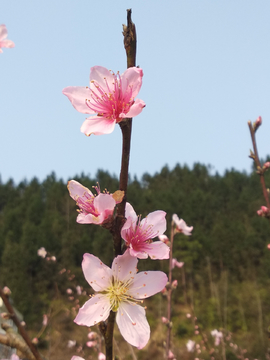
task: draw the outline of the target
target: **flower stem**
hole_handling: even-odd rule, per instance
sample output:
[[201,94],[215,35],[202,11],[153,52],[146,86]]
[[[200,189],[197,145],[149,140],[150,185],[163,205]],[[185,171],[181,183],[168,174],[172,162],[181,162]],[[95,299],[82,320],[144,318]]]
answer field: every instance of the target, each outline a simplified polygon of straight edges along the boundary
[[116,313],[111,311],[109,316],[106,328],[105,342],[106,354],[106,360],[113,360],[113,333],[114,329],[115,317]]
[[[127,198],[127,190],[128,180],[129,164],[131,140],[132,122],[132,118],[126,118],[119,123],[122,133],[122,155],[120,176],[119,183],[119,190],[124,191],[125,195],[122,201],[118,206],[113,226],[110,230],[113,236],[115,257],[122,254],[122,248],[121,229],[125,222],[125,210]],[[127,60],[127,67],[134,67],[136,63],[136,29],[134,24],[131,19],[131,9],[127,9],[127,26],[123,25],[124,45],[126,50]],[[115,319],[115,313],[111,311],[107,323],[105,336],[106,356],[106,360],[113,360],[113,335]]]
[[266,188],[264,176],[264,172],[260,170],[262,169],[261,164],[259,158],[256,141],[254,128],[253,127],[251,122],[249,120],[248,124],[251,136],[253,146],[254,154],[252,157],[256,165],[258,172],[258,173],[260,176],[260,180],[262,187],[263,193],[267,206],[268,209],[270,209],[270,202],[268,193]]
[[171,225],[170,244],[170,251],[169,266],[169,270],[168,277],[169,285],[167,295],[167,318],[169,322],[168,323],[167,335],[166,346],[166,359],[168,359],[170,347],[171,339],[171,308],[172,288],[172,262],[173,250],[174,230],[174,223],[172,220]]
[[42,360],[42,359],[38,351],[31,341],[27,333],[24,328],[21,324],[18,318],[15,313],[13,308],[9,301],[7,296],[4,293],[1,287],[0,288],[0,296],[2,299],[4,303],[6,308],[10,315],[10,317],[13,321],[17,327],[19,332],[23,338],[29,348],[33,354],[36,360]]

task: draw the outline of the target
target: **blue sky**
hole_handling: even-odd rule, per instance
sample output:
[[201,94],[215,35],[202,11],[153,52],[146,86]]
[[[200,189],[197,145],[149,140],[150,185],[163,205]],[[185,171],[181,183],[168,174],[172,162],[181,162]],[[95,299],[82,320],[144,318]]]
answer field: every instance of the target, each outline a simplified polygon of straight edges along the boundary
[[17,183],[25,178],[29,180],[35,176],[42,180],[53,171],[60,177],[66,180],[83,171],[93,177],[98,169],[105,169],[118,176],[120,170],[121,136],[119,126],[109,135],[87,137],[79,131],[86,116],[76,111],[61,91],[66,86],[88,86],[90,67],[100,65],[122,73],[126,68],[126,58],[123,46],[122,23],[126,23],[126,8],[132,8],[132,17],[137,29],[137,63],[144,71],[143,86],[138,97],[146,102],[146,108],[133,121],[130,173],[139,177],[146,172],[153,174],[167,164],[172,168],[177,162],[191,166],[196,162],[213,165],[213,170],[223,174],[224,170],[232,168],[250,171],[251,161],[248,157],[251,142],[247,124],[249,119],[254,121],[260,114],[263,119],[263,125],[258,132],[258,147],[261,158],[270,153],[270,24],[269,20],[270,4],[269,0],[194,0],[176,1],[140,0],[69,1],[3,0],[1,4],[0,23],[7,26],[10,40],[15,41],[15,49],[5,49],[0,56],[0,97],[1,101],[0,124],[0,173],[3,182],[12,177]]

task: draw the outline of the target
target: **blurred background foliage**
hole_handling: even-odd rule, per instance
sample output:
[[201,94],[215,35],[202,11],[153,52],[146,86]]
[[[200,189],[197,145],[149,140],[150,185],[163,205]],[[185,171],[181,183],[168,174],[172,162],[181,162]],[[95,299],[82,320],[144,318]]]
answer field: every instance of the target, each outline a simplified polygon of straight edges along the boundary
[[[173,333],[176,355],[188,339],[194,337],[194,325],[185,315],[190,312],[196,319],[200,332],[220,328],[233,333],[243,346],[247,348],[254,357],[265,356],[268,348],[267,330],[270,323],[270,250],[266,247],[270,243],[269,230],[269,222],[265,219],[257,216],[256,212],[264,202],[257,173],[249,174],[230,169],[222,176],[218,174],[212,174],[211,167],[195,163],[192,169],[178,164],[171,170],[166,166],[153,176],[145,173],[140,181],[135,177],[129,181],[128,200],[133,206],[136,212],[144,217],[150,212],[157,210],[167,211],[168,228],[166,234],[170,234],[171,216],[175,213],[186,221],[189,226],[194,225],[192,237],[186,237],[180,234],[175,236],[173,257],[185,263],[183,268],[173,270],[173,278],[178,280],[179,287],[173,292]],[[40,183],[36,178],[16,184],[11,179],[6,183],[0,182],[0,280],[2,286],[8,286],[12,291],[12,299],[16,307],[23,315],[30,328],[41,322],[42,314],[48,312],[52,302],[63,297],[70,284],[68,278],[58,274],[63,267],[76,275],[72,281],[90,291],[81,271],[82,255],[87,252],[96,255],[109,266],[113,259],[113,248],[110,233],[100,226],[76,224],[76,204],[70,197],[65,183],[53,173]],[[105,188],[112,193],[118,189],[118,179],[107,172],[100,170],[94,178],[82,174],[73,178],[90,189],[99,182],[102,191]],[[154,329],[160,329],[160,316],[166,316],[166,300],[160,294],[147,302],[149,322]],[[168,261],[141,260],[139,264],[139,270],[159,269],[168,272]],[[39,247],[45,247],[49,254],[57,258],[56,262],[47,261],[36,255]],[[270,185],[270,174],[266,172],[266,184]],[[155,341],[163,340],[156,336]]]

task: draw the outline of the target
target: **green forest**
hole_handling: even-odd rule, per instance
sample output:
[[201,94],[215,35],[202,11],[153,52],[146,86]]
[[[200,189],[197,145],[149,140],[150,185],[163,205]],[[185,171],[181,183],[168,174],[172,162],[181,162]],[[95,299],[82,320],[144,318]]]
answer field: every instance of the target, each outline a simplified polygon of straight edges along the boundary
[[[178,287],[173,293],[173,335],[174,353],[190,360],[194,354],[187,354],[185,344],[190,339],[200,339],[214,329],[224,329],[242,349],[248,349],[243,358],[265,358],[268,353],[268,327],[270,323],[270,251],[267,246],[270,242],[270,225],[267,219],[258,216],[256,212],[264,203],[258,175],[254,171],[250,174],[232,169],[226,171],[224,175],[212,174],[211,167],[197,163],[191,168],[177,164],[172,170],[165,166],[154,175],[144,174],[141,179],[130,177],[127,198],[137,213],[144,217],[154,210],[164,210],[167,214],[167,236],[169,236],[172,214],[176,214],[194,228],[190,238],[179,234],[175,236],[173,257],[185,263],[183,268],[173,270],[173,278],[178,280]],[[42,183],[36,178],[16,184],[11,180],[0,184],[0,279],[2,285],[11,288],[13,304],[23,316],[29,329],[36,330],[42,321],[42,315],[47,312],[59,301],[65,302],[70,307],[66,289],[80,284],[90,294],[90,289],[83,277],[81,269],[82,255],[87,252],[98,255],[103,262],[110,265],[113,258],[113,246],[110,233],[100,226],[76,224],[77,211],[75,202],[70,198],[65,182],[52,173]],[[102,191],[105,187],[111,194],[118,189],[118,178],[101,169],[93,178],[82,174],[73,178],[90,189],[98,182]],[[147,301],[149,323],[152,329],[162,329],[160,317],[165,316],[166,300],[159,294]],[[139,264],[139,269],[168,271],[168,261],[141,260]],[[156,356],[162,347],[162,335],[150,339],[157,345],[148,347],[148,357]],[[47,261],[36,254],[42,246],[50,255],[56,257],[57,261]],[[240,356],[228,345],[226,349],[226,359],[236,359]],[[196,326],[187,318],[186,313],[196,317]],[[146,350],[142,350],[137,359],[145,359]],[[270,176],[267,171],[265,175],[266,184],[270,185]],[[67,269],[66,273],[73,274],[71,279],[62,273],[61,269]],[[194,325],[201,333],[194,335]],[[80,305],[84,304],[84,298],[79,298]]]

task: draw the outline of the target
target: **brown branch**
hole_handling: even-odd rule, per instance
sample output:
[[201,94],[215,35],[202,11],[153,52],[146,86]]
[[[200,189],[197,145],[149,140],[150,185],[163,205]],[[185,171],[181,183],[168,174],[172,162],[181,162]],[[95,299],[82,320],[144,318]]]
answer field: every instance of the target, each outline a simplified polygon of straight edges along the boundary
[[171,339],[171,330],[172,326],[171,321],[171,308],[172,288],[172,265],[173,247],[173,243],[175,232],[174,225],[174,221],[172,220],[171,224],[170,245],[170,249],[169,268],[168,281],[169,283],[167,293],[167,312],[168,326],[167,330],[166,351],[166,359],[168,359],[170,347]]
[[26,331],[20,322],[14,311],[14,310],[7,297],[4,293],[1,287],[0,288],[0,295],[10,315],[10,317],[13,321],[17,327],[19,332],[29,348],[33,354],[36,360],[42,360],[42,359],[38,351],[35,347],[33,343],[31,341]]
[[36,359],[34,355],[32,353],[28,346],[20,335],[13,332],[9,325],[5,324],[2,324],[2,328],[6,331],[6,334],[0,334],[0,343],[9,347],[14,348],[15,348],[21,352],[25,355],[27,359],[31,360],[35,360]]
[[263,193],[267,206],[268,209],[270,209],[270,202],[268,193],[266,188],[264,176],[264,172],[262,169],[262,167],[259,158],[256,141],[255,134],[255,132],[257,129],[253,127],[250,121],[249,120],[248,124],[251,136],[253,147],[254,153],[250,156],[254,161],[256,165],[257,171],[260,177],[260,181],[262,186]]
[[[115,257],[122,254],[122,245],[121,230],[125,222],[125,210],[127,198],[127,192],[129,165],[131,141],[132,118],[126,118],[119,123],[122,133],[122,155],[120,176],[119,183],[119,190],[124,191],[124,196],[122,202],[117,207],[116,215],[112,225],[109,229],[113,237]],[[124,45],[126,50],[127,60],[127,67],[134,67],[136,63],[136,29],[134,24],[131,19],[131,9],[127,9],[127,26],[123,24]],[[103,335],[105,332],[106,360],[113,360],[113,335],[115,319],[115,313],[111,311],[107,323],[103,325]]]

